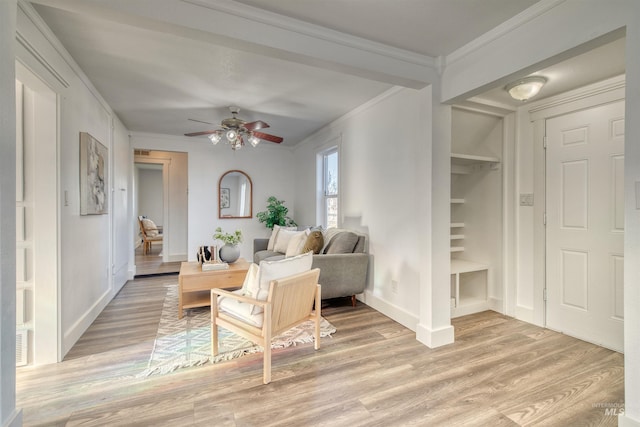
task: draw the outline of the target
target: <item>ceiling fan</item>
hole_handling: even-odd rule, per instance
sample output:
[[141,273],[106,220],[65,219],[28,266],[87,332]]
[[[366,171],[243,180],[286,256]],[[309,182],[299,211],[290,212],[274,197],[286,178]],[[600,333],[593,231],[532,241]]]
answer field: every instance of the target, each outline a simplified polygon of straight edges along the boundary
[[[226,138],[226,142],[230,144],[233,150],[241,149],[244,144],[245,139],[254,147],[258,145],[260,140],[264,140],[276,143],[281,143],[284,138],[257,131],[260,129],[268,128],[270,126],[263,121],[247,122],[237,117],[239,113],[240,107],[228,107],[233,117],[222,120],[220,125],[220,129],[185,134],[185,136],[197,136],[208,135],[208,137],[214,145],[221,141],[224,136]],[[200,120],[188,119],[194,121]]]

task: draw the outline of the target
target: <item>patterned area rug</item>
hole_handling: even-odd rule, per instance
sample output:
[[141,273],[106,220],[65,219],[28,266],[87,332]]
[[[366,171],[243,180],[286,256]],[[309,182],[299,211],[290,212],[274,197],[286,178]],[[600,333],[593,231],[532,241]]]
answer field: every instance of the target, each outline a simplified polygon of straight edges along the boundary
[[[210,308],[206,307],[186,310],[182,319],[178,319],[178,285],[170,285],[167,290],[162,313],[154,346],[147,368],[137,376],[142,377],[172,372],[177,369],[230,360],[251,353],[262,352],[262,347],[255,344],[219,326],[219,345],[220,353],[214,359],[211,355]],[[314,342],[313,334],[314,326],[313,322],[308,321],[288,331],[272,340],[272,348],[283,348],[298,344]],[[321,337],[328,337],[337,330],[323,317],[321,324]]]

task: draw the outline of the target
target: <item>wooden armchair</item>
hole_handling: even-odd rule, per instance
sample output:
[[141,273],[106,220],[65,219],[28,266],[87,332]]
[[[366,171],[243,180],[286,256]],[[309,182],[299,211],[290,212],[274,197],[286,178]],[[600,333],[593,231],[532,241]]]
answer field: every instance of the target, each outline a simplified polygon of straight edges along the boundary
[[163,242],[163,236],[158,230],[156,226],[151,222],[155,228],[150,229],[145,226],[145,218],[139,215],[138,220],[140,229],[140,233],[143,240],[143,253],[144,255],[148,254],[151,250],[151,246],[153,242]]
[[[267,300],[263,301],[220,289],[212,289],[211,296],[212,353],[215,357],[218,353],[218,326],[221,326],[263,347],[263,383],[268,384],[271,380],[271,338],[307,320],[313,320],[315,324],[315,336],[314,349],[320,348],[321,296],[321,286],[317,283],[320,269],[314,269],[302,273],[271,281],[269,285],[269,290]],[[218,296],[232,299],[234,305],[243,306],[238,310],[233,309],[233,314],[224,309],[224,304],[219,304]],[[263,311],[257,314],[248,314],[245,319],[238,312],[252,313],[253,307],[261,307]]]

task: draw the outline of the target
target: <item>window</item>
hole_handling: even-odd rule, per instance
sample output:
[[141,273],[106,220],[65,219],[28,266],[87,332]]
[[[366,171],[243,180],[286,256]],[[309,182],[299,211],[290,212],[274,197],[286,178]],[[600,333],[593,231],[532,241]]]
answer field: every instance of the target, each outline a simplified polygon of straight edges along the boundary
[[329,228],[338,226],[338,209],[339,200],[338,193],[339,189],[338,160],[338,148],[332,148],[322,154],[323,171],[322,176],[322,193],[323,197],[322,210],[323,216],[322,220],[324,226]]

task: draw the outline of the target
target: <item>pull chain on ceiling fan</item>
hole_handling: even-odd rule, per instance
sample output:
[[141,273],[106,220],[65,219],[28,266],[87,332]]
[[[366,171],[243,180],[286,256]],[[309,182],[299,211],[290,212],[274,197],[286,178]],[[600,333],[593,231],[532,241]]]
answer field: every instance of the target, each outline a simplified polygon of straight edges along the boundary
[[233,150],[237,150],[243,147],[245,139],[254,147],[258,145],[260,140],[264,140],[276,143],[281,143],[283,138],[257,131],[260,129],[269,128],[268,124],[260,120],[248,123],[237,117],[240,110],[238,107],[229,107],[232,117],[222,120],[220,125],[220,129],[185,134],[185,136],[199,136],[208,135],[208,137],[214,145],[221,141],[224,137]]

